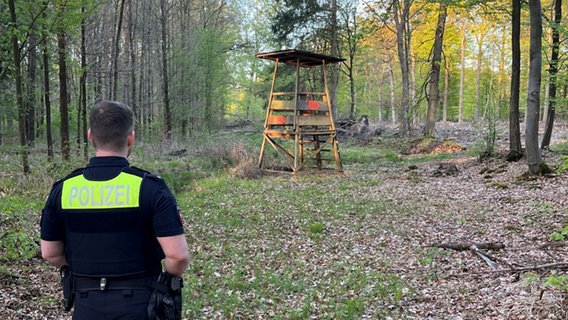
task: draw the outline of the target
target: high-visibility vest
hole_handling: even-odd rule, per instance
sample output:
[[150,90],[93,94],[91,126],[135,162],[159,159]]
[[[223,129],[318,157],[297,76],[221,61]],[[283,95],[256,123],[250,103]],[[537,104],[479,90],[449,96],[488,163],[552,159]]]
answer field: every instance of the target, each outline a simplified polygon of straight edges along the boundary
[[135,208],[139,207],[139,196],[140,188],[143,178],[126,172],[121,172],[118,176],[110,180],[102,181],[95,181],[87,180],[82,174],[68,179],[63,182],[61,202],[62,209],[104,209],[127,208]]

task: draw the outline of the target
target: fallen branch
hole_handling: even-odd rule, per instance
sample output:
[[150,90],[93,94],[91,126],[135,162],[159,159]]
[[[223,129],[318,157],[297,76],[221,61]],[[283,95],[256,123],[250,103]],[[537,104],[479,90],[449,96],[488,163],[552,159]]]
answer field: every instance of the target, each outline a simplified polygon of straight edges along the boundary
[[537,265],[518,267],[513,267],[509,269],[503,269],[493,270],[493,272],[514,272],[525,271],[536,270],[551,269],[555,269],[559,270],[568,269],[568,262],[556,262],[554,263],[550,263]]
[[[559,269],[561,270],[568,269],[568,262],[558,262],[541,264],[525,265],[517,263],[512,263],[506,260],[495,257],[482,250],[498,250],[506,248],[504,244],[495,242],[489,242],[487,243],[434,243],[430,246],[434,247],[459,251],[472,251],[484,261],[491,268],[492,272],[520,272],[532,270],[553,269]],[[502,262],[510,267],[507,269],[497,269],[495,266],[496,262]]]
[[473,245],[470,247],[470,251],[471,250],[474,252],[485,261],[490,268],[494,271],[496,270],[495,265],[495,263],[491,260],[490,256],[481,251],[477,246]]
[[503,243],[493,242],[488,242],[486,243],[434,243],[430,246],[434,247],[446,249],[452,249],[458,251],[464,251],[469,250],[473,247],[484,250],[498,250],[506,248]]
[[505,245],[501,243],[495,242],[490,242],[486,243],[435,243],[430,246],[441,248],[457,250],[458,251],[464,251],[469,250],[473,252],[485,261],[488,266],[494,271],[497,271],[495,266],[496,262],[500,262],[505,264],[513,269],[518,268],[514,265],[522,267],[526,266],[515,263],[515,265],[509,261],[495,257],[482,250],[497,250],[504,249]]
[[550,248],[557,248],[564,247],[568,246],[568,242],[551,242],[540,246],[541,247],[539,248],[544,250]]

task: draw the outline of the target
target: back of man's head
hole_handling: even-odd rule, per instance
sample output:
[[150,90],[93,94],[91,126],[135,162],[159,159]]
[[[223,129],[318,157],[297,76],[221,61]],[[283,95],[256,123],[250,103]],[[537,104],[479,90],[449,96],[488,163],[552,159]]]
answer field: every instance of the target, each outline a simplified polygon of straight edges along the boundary
[[90,114],[90,127],[93,145],[97,149],[103,149],[115,151],[121,151],[126,147],[128,135],[134,130],[133,113],[131,109],[125,104],[119,102],[102,100],[96,103],[91,109]]

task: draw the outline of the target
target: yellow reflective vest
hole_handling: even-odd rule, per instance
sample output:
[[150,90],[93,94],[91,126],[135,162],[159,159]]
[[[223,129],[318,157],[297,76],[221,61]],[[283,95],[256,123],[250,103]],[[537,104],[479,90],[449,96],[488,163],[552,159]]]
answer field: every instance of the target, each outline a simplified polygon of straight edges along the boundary
[[127,208],[135,208],[139,207],[139,196],[141,183],[143,178],[126,172],[121,172],[118,176],[110,180],[102,181],[92,181],[88,180],[82,175],[76,176],[64,181],[62,190],[61,205],[63,210],[70,209],[104,209]]

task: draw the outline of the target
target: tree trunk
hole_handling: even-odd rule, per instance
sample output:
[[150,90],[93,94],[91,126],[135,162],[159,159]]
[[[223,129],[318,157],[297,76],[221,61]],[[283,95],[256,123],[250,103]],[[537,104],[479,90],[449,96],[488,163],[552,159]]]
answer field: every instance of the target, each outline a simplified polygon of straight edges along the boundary
[[165,137],[167,141],[171,141],[172,133],[172,121],[170,105],[169,89],[168,68],[168,61],[167,57],[168,53],[167,38],[168,31],[167,30],[167,19],[168,17],[166,5],[166,0],[160,0],[161,16],[160,15],[161,31],[161,37],[162,59],[162,76],[163,84],[162,82],[163,95],[164,111],[165,133]]
[[68,96],[67,87],[66,41],[64,31],[60,30],[57,35],[59,62],[59,84],[60,90],[59,99],[60,119],[61,123],[60,127],[61,145],[61,152],[63,160],[68,160],[70,157],[69,128]]
[[396,91],[395,82],[394,71],[392,65],[392,57],[389,51],[388,56],[388,61],[387,65],[389,77],[390,94],[391,114],[391,122],[394,126],[398,121],[397,116],[396,97]]
[[140,39],[140,54],[138,72],[139,75],[138,80],[138,87],[139,89],[136,98],[139,104],[137,108],[138,112],[138,129],[137,133],[141,138],[147,135],[148,128],[146,116],[150,101],[145,101],[145,96],[150,90],[145,87],[146,82],[147,84],[146,64],[148,60],[147,56],[150,49],[148,47],[149,43],[148,39],[149,35],[149,23],[147,23],[149,14],[148,13],[150,10],[146,7],[150,4],[142,3],[142,15],[140,24],[142,27]]
[[530,51],[529,79],[527,97],[527,115],[525,143],[529,173],[533,175],[541,172],[542,158],[538,143],[540,100],[541,70],[542,68],[542,16],[540,0],[529,0],[530,22]]
[[112,89],[111,98],[115,100],[119,99],[117,98],[118,77],[118,59],[120,47],[119,45],[121,32],[122,28],[123,16],[125,4],[125,0],[121,0],[120,7],[117,19],[118,21],[116,32],[114,40],[113,50],[112,67],[113,72],[112,83]]
[[355,78],[353,70],[354,68],[352,59],[350,59],[349,64],[348,71],[348,75],[350,86],[350,117],[351,119],[355,119],[356,107],[356,101],[355,82]]
[[506,76],[505,70],[506,44],[506,37],[504,33],[501,36],[500,54],[499,63],[499,67],[498,82],[497,87],[499,92],[498,101],[499,111],[501,111],[505,108],[506,104],[505,95],[506,97],[506,92],[504,84]]
[[[356,110],[356,102],[355,75],[354,71],[355,69],[354,62],[357,49],[357,40],[355,36],[357,32],[357,28],[356,21],[353,21],[352,29],[349,30],[349,38],[347,39],[348,45],[348,52],[349,57],[346,65],[347,67],[347,75],[349,80],[350,94],[350,118],[355,120]],[[348,25],[347,28],[351,28]],[[356,19],[355,15],[353,18]]]
[[382,123],[383,119],[383,107],[382,109],[383,104],[382,100],[383,100],[384,72],[383,66],[382,64],[380,70],[379,74],[379,78],[377,80],[377,121],[378,123]]
[[510,161],[518,161],[522,156],[522,152],[520,128],[519,122],[520,118],[519,106],[520,102],[520,63],[521,59],[520,42],[520,20],[521,0],[512,0],[512,50],[511,83],[509,113],[509,131],[510,149],[507,158]]
[[[331,70],[330,75],[329,96],[330,102],[333,119],[338,119],[337,95],[337,91],[339,76],[339,64],[330,64],[329,66]],[[338,31],[337,20],[337,0],[331,0],[331,4],[330,13],[331,13],[330,20],[331,32],[330,36],[331,44],[331,56],[335,57],[339,56]]]
[[459,107],[458,121],[460,124],[463,120],[463,109],[464,99],[465,77],[465,64],[466,42],[466,36],[467,26],[464,21],[460,28],[461,40],[461,47],[460,66],[461,64],[460,71],[460,76],[459,99],[459,104],[458,109]]
[[476,79],[476,93],[475,116],[475,120],[478,121],[481,107],[481,74],[482,70],[483,48],[483,44],[485,35],[483,29],[478,36],[478,49],[477,56]]
[[444,60],[445,62],[445,73],[444,84],[443,105],[443,122],[447,122],[447,118],[448,100],[449,91],[450,77],[450,65],[449,61],[446,56]]
[[[409,48],[408,52],[409,60],[409,93],[410,91],[409,105],[413,105],[417,100],[416,99],[417,92],[416,85],[416,59],[412,52],[412,48],[409,42]],[[410,30],[410,28],[407,29]]]
[[[541,115],[540,113],[541,119],[539,120],[545,122],[547,121],[548,105],[550,89],[550,83],[549,78],[545,78],[546,84],[545,82],[544,89],[544,95],[545,93],[544,99],[541,99],[542,106],[541,107]],[[550,75],[550,69],[549,71],[548,69],[549,73]]]
[[562,17],[562,0],[556,0],[554,4],[554,20],[552,34],[552,49],[551,58],[549,66],[549,75],[548,98],[548,105],[546,119],[545,129],[541,144],[541,149],[545,149],[549,147],[555,118],[555,111],[557,91],[557,82],[559,59],[560,37],[559,29]]
[[[81,58],[81,68],[82,72],[80,78],[80,110],[82,125],[82,134],[83,156],[86,161],[88,158],[89,142],[88,144],[87,125],[87,92],[86,88],[87,70],[87,62],[86,58],[87,54],[86,47],[86,19],[84,16],[81,23],[81,46],[80,50]],[[85,14],[85,9],[83,6],[81,9],[82,14]]]
[[355,57],[357,53],[358,41],[357,37],[359,32],[358,29],[358,25],[356,11],[354,8],[346,13],[344,19],[346,20],[344,28],[347,35],[346,39],[347,45],[348,56],[348,60],[346,64],[350,88],[350,118],[355,120],[356,112],[356,97],[355,78],[356,78],[354,70],[355,70]]
[[446,5],[440,4],[439,13],[433,48],[429,88],[428,101],[428,108],[424,136],[434,136],[435,132],[436,114],[439,102],[439,83],[441,64],[441,58],[443,43],[443,38],[447,13]]
[[402,83],[402,91],[400,111],[400,116],[401,132],[404,137],[410,134],[410,102],[409,61],[409,48],[411,35],[408,26],[409,13],[411,2],[410,0],[403,0],[402,6],[399,0],[395,0],[393,4],[393,11],[396,30],[397,49],[401,71]]
[[[21,70],[21,54],[17,36],[17,32],[13,32],[11,37],[12,43],[12,50],[16,81],[16,93],[18,110],[19,128],[19,134],[22,159],[22,168],[24,173],[27,174],[31,173],[28,156],[28,145],[26,140],[25,127],[25,119],[26,115],[23,97],[22,77]],[[15,27],[18,25],[14,0],[9,0],[9,7],[12,26]]]
[[[28,59],[27,86],[27,92],[25,100],[26,116],[25,126],[26,140],[29,146],[33,148],[36,133],[35,132],[35,116],[36,110],[35,106],[36,102],[36,77],[37,55],[37,35],[31,34],[28,39],[29,43]],[[37,29],[34,24],[32,27],[32,33]]]
[[137,51],[135,48],[134,39],[135,41],[135,30],[136,24],[134,20],[137,16],[133,14],[133,1],[129,1],[128,14],[128,39],[130,58],[129,62],[130,70],[130,97],[128,103],[132,109],[136,120],[138,111],[136,100],[136,88],[137,84],[136,75],[136,61]]
[[52,130],[51,113],[50,89],[49,66],[49,52],[47,39],[47,35],[43,34],[42,46],[43,66],[43,74],[44,92],[43,96],[45,109],[46,127],[46,132],[47,154],[50,161],[54,159],[53,144]]

